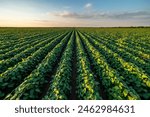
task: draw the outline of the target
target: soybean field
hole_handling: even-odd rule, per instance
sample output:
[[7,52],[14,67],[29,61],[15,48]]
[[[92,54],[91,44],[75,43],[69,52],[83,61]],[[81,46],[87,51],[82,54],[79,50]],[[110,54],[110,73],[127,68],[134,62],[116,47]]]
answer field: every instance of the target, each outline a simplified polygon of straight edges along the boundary
[[3,100],[150,100],[150,28],[137,27],[139,28],[132,27],[128,28],[0,28],[0,99]]

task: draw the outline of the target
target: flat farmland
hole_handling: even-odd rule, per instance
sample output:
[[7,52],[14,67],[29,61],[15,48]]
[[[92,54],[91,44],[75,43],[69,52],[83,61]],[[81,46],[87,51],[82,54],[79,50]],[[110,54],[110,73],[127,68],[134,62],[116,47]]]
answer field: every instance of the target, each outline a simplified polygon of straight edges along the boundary
[[0,99],[9,100],[150,100],[150,28],[144,28],[139,28],[0,28]]

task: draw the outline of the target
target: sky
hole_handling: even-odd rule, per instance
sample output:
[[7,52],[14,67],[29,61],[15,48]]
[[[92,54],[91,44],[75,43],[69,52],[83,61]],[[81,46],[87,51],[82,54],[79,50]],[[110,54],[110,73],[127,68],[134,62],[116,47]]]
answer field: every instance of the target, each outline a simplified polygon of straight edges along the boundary
[[150,26],[150,0],[0,0],[0,27],[103,27],[134,26]]

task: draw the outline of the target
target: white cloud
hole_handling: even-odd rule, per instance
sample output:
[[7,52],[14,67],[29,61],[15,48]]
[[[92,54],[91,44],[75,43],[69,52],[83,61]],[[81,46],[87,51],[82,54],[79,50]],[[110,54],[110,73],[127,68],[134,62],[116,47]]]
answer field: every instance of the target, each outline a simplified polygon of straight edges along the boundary
[[40,22],[41,25],[48,26],[60,26],[65,27],[70,26],[74,27],[78,26],[89,27],[91,26],[100,27],[98,26],[103,27],[120,26],[146,26],[150,25],[150,11],[134,11],[110,12],[99,11],[83,12],[85,11],[79,12],[74,12],[69,10],[65,10],[63,11],[59,11],[51,12],[47,13],[48,19],[46,20],[39,20],[35,22]]
[[84,7],[87,9],[91,8],[92,6],[92,4],[91,3],[87,3],[87,5],[86,3]]
[[65,11],[61,11],[63,12],[55,13],[56,16],[69,17],[73,16],[73,18],[76,14],[73,12]]
[[114,13],[112,12],[107,12],[93,11],[85,13],[83,12],[78,13],[74,12],[67,11],[63,11],[61,12],[57,12],[53,14],[53,15],[65,18],[69,18],[82,19],[121,19],[119,20],[134,19],[132,20],[137,19],[135,20],[142,19],[150,19],[150,12],[148,11],[139,11],[123,12]]

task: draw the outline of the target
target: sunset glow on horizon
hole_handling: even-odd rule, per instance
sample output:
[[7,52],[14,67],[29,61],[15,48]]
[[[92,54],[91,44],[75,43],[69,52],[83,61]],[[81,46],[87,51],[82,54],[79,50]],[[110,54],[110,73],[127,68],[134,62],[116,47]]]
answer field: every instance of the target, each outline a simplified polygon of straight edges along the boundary
[[106,27],[127,26],[150,26],[150,1],[148,0],[104,0],[78,0],[74,1],[68,0],[17,0],[0,0],[0,27]]

